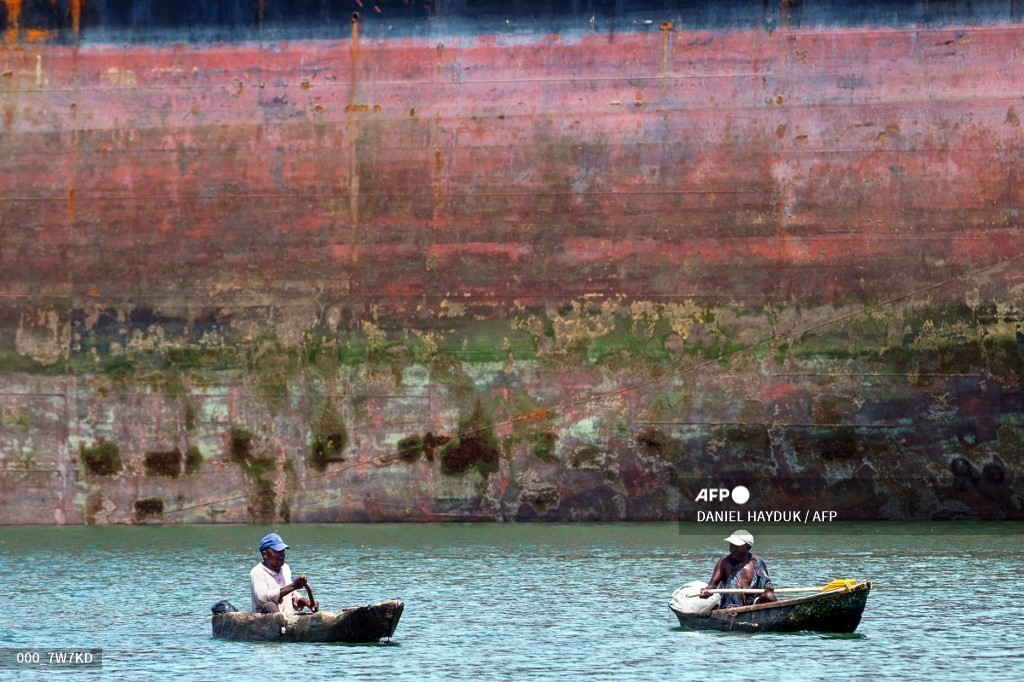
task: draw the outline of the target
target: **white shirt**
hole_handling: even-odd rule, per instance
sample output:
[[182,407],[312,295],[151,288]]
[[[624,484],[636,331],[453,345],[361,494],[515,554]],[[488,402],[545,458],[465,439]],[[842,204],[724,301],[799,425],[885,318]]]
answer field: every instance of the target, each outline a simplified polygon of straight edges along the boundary
[[252,606],[254,612],[260,612],[264,604],[270,602],[277,604],[281,612],[288,613],[294,612],[294,607],[292,601],[292,594],[287,594],[282,600],[278,595],[281,588],[292,582],[290,567],[285,563],[282,567],[280,572],[276,573],[267,568],[263,563],[259,563],[249,572]]

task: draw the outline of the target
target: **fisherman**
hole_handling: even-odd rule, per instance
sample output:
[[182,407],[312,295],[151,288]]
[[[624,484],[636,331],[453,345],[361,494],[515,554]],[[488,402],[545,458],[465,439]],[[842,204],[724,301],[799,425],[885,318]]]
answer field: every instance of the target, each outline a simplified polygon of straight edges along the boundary
[[[293,613],[308,607],[315,613],[318,609],[318,602],[313,599],[308,587],[306,577],[300,574],[293,582],[290,568],[285,562],[287,546],[278,533],[270,533],[260,540],[259,549],[263,561],[252,568],[249,576],[252,604],[252,611],[260,613]],[[309,592],[309,599],[293,593],[304,588]]]
[[707,599],[711,594],[710,590],[723,588],[728,589],[764,589],[763,593],[758,596],[747,594],[721,594],[721,601],[718,608],[723,609],[732,606],[746,606],[757,603],[768,603],[778,601],[764,560],[750,551],[754,542],[752,534],[744,530],[737,530],[725,540],[729,543],[730,553],[717,562],[708,586],[700,591],[700,596]]

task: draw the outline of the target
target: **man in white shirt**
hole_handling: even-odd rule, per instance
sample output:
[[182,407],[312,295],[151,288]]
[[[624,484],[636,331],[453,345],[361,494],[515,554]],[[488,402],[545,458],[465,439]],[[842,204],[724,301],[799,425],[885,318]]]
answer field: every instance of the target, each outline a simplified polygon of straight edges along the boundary
[[261,540],[259,548],[263,560],[250,571],[250,586],[253,611],[259,613],[273,613],[277,612],[290,613],[309,607],[315,613],[318,609],[318,604],[309,594],[309,599],[292,594],[296,591],[307,587],[306,577],[301,574],[292,582],[290,568],[285,562],[285,555],[288,547],[277,533],[270,533]]

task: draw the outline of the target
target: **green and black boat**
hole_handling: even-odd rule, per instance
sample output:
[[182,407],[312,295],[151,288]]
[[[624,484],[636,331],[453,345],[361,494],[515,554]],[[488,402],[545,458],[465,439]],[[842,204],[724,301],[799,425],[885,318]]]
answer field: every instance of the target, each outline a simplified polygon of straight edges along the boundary
[[850,586],[828,590],[808,596],[786,599],[771,603],[712,610],[707,616],[687,614],[670,603],[670,608],[677,617],[682,627],[693,630],[713,630],[747,632],[783,632],[812,631],[842,633],[853,633],[860,622],[871,587],[871,581],[862,581]]

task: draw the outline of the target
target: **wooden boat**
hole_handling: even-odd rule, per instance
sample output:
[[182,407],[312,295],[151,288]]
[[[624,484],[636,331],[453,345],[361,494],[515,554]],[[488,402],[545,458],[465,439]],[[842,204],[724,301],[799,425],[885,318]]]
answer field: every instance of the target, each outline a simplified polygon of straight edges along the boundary
[[392,637],[404,609],[404,601],[390,600],[376,604],[349,608],[336,613],[324,612],[297,614],[263,614],[242,611],[214,614],[212,618],[212,630],[214,638],[248,641],[369,643]]
[[862,581],[850,587],[826,591],[807,596],[781,600],[771,603],[712,610],[708,616],[689,615],[669,605],[684,628],[695,630],[714,630],[748,632],[781,632],[812,631],[846,633],[854,632],[860,621],[871,586],[871,581]]

